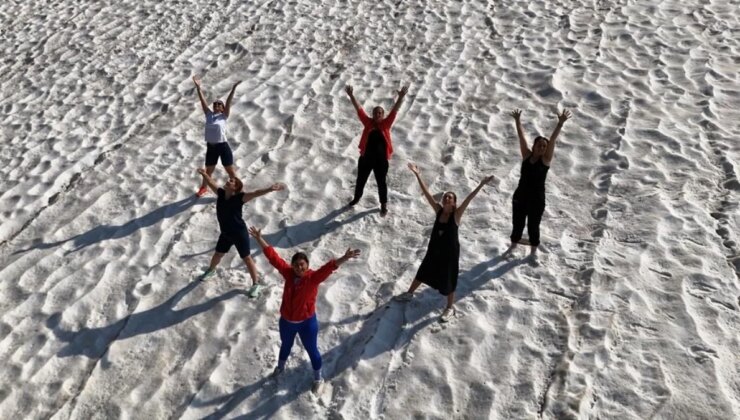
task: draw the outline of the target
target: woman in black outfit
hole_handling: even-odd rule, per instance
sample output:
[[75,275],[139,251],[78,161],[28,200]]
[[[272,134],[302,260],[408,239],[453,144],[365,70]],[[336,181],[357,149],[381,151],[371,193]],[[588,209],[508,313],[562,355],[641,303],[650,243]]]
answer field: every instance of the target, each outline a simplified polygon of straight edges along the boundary
[[523,160],[521,166],[521,173],[518,186],[514,193],[512,202],[513,212],[513,227],[511,235],[511,244],[503,256],[509,256],[521,240],[525,223],[528,230],[529,239],[528,243],[531,247],[530,258],[536,262],[536,253],[540,240],[539,226],[545,209],[545,181],[554,153],[555,143],[563,125],[571,116],[569,110],[563,110],[562,113],[557,114],[558,122],[549,139],[541,136],[536,136],[531,151],[528,146],[521,123],[521,110],[517,109],[510,114],[514,119],[519,140],[520,150]]
[[484,177],[480,183],[465,199],[458,208],[456,201],[456,195],[452,192],[444,192],[441,204],[436,202],[422,179],[419,170],[415,164],[409,163],[408,167],[415,174],[424,195],[436,215],[433,229],[426,254],[408,291],[395,297],[396,300],[405,302],[412,299],[414,291],[423,283],[434,288],[447,297],[447,305],[440,318],[440,322],[447,322],[453,311],[454,295],[457,283],[460,247],[458,237],[458,229],[463,213],[471,201],[484,186],[492,180],[493,176]]
[[387,185],[386,180],[389,167],[389,160],[393,151],[391,135],[391,129],[404,98],[408,91],[408,86],[404,86],[397,92],[398,96],[387,118],[384,109],[380,106],[373,107],[372,118],[368,116],[354,95],[352,85],[347,85],[345,90],[349,97],[363,126],[363,131],[359,145],[360,155],[358,162],[357,178],[353,200],[347,205],[352,206],[358,203],[363,194],[364,188],[370,173],[374,173],[377,185],[381,207],[380,215],[385,217],[388,213],[387,202]]

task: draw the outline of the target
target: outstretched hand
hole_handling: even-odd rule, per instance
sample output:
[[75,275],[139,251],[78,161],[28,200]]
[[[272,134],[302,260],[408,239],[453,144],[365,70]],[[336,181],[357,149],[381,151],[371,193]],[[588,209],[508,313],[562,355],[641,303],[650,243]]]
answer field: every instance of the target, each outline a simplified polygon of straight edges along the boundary
[[522,112],[520,109],[516,109],[509,113],[517,122],[520,119]]
[[192,79],[194,83],[197,88],[201,88],[201,83],[200,79],[196,76],[192,76]]
[[569,110],[565,109],[563,109],[562,113],[557,113],[558,121],[561,125],[562,124],[570,118],[571,118],[571,114]]
[[409,162],[408,164],[408,168],[416,175],[420,175],[420,172],[416,164]]
[[351,97],[353,97],[353,88],[352,86],[348,84],[345,88],[345,92]]
[[254,226],[252,226],[249,228],[249,232],[255,239],[259,240],[261,237],[261,230]]
[[204,176],[208,176],[207,172],[205,168],[198,168],[197,171],[200,175]]
[[354,249],[348,248],[343,257],[343,258],[348,259],[355,258],[359,256],[361,252],[359,249]]
[[237,86],[243,82],[240,79],[239,81],[235,82],[232,87],[232,89],[236,89]]
[[495,179],[496,178],[492,175],[485,177],[481,180],[480,184],[483,185],[489,184],[489,183]]
[[274,192],[277,191],[281,191],[285,189],[286,187],[287,186],[283,183],[278,183],[275,183],[269,187],[270,190]]
[[339,258],[338,257],[335,261],[337,265],[337,266],[341,265],[351,258],[355,258],[360,255],[360,250],[358,249],[352,250],[354,249],[348,248],[344,255]]
[[407,85],[405,85],[398,91],[397,92],[399,98],[403,98],[407,94],[409,86]]

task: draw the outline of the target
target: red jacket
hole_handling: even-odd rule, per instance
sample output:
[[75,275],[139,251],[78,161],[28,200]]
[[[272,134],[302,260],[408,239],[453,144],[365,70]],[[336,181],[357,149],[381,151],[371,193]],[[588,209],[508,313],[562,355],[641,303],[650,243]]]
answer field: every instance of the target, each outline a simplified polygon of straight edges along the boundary
[[[397,113],[395,111],[391,111],[391,113],[377,125],[386,140],[386,157],[389,161],[393,151],[390,131],[393,123],[394,123]],[[361,155],[364,155],[369,135],[370,132],[376,127],[374,122],[365,112],[362,108],[358,108],[357,114],[361,122],[364,126],[359,147]]]
[[263,248],[264,253],[270,264],[278,270],[285,280],[284,285],[281,308],[281,315],[286,321],[297,322],[303,321],[313,316],[315,312],[315,304],[317,296],[319,284],[325,280],[331,273],[335,271],[338,267],[334,258],[315,271],[311,270],[307,270],[301,278],[296,278],[291,265],[284,261],[272,247]]

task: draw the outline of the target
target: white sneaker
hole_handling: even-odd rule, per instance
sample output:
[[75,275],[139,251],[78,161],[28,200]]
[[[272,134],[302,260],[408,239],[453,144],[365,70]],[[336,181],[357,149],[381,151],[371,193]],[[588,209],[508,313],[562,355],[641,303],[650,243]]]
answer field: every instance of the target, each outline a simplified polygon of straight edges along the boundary
[[250,288],[247,292],[250,298],[259,298],[262,287],[263,286],[259,283],[258,283],[250,287]]
[[312,393],[317,394],[321,391],[322,387],[323,387],[324,381],[323,379],[319,379],[314,381],[312,387]]
[[443,323],[447,323],[453,315],[454,313],[454,309],[452,308],[445,308],[441,315],[440,316],[439,322]]
[[540,264],[539,258],[537,254],[531,254],[527,257],[528,263],[529,265],[533,267],[537,267],[541,265]]
[[503,259],[509,261],[514,260],[516,257],[515,253],[513,249],[509,249],[503,253],[502,256]]
[[199,281],[203,281],[215,275],[216,271],[215,269],[211,269],[210,267],[206,269],[198,278]]
[[401,294],[393,297],[394,300],[400,302],[409,302],[413,297],[413,293],[407,292],[405,292]]

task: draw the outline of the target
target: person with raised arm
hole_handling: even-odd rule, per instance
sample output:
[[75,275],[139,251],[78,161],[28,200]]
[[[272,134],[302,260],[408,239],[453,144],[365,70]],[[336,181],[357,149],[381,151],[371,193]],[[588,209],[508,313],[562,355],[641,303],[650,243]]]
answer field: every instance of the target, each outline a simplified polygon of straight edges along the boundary
[[[213,102],[213,111],[208,106],[202,91],[200,80],[194,75],[192,79],[195,84],[199,100],[205,116],[205,128],[204,133],[207,146],[205,161],[205,167],[209,177],[213,173],[220,157],[221,162],[231,179],[236,179],[233,154],[227,140],[226,122],[230,114],[231,106],[236,89],[241,81],[234,83],[225,103],[219,99]],[[205,178],[196,194],[200,198],[208,192],[207,185]]]
[[567,109],[557,114],[558,122],[549,139],[541,136],[535,137],[531,150],[529,149],[521,122],[522,110],[516,109],[509,114],[515,119],[516,128],[522,160],[519,184],[513,195],[512,202],[512,221],[511,246],[505,251],[504,256],[509,257],[522,239],[523,230],[526,224],[528,232],[528,242],[521,242],[530,245],[530,259],[535,265],[537,256],[536,252],[540,242],[540,232],[539,227],[545,208],[545,181],[553,158],[556,141],[564,124],[572,115]]
[[388,212],[387,204],[388,200],[387,185],[386,181],[389,165],[389,160],[393,151],[391,135],[391,129],[404,98],[408,91],[408,86],[403,86],[397,93],[397,99],[390,112],[386,118],[384,108],[378,105],[372,109],[372,119],[368,116],[354,95],[352,85],[347,85],[345,90],[350,99],[359,119],[363,126],[361,138],[359,145],[360,155],[358,162],[357,176],[353,200],[347,205],[352,206],[358,203],[363,194],[364,188],[370,173],[373,172],[376,180],[381,207],[380,216],[386,216]]
[[488,176],[482,179],[479,184],[464,200],[458,207],[455,193],[448,191],[443,194],[441,203],[436,202],[422,178],[418,168],[414,163],[409,163],[408,167],[414,174],[421,188],[423,195],[436,215],[426,254],[407,292],[401,294],[395,297],[396,300],[404,302],[411,300],[416,289],[423,283],[437,290],[447,298],[447,304],[440,317],[440,322],[447,322],[454,311],[453,307],[458,277],[460,248],[458,236],[458,229],[464,212],[472,200],[484,186],[493,180],[493,176]]
[[248,230],[261,247],[265,256],[273,267],[275,267],[284,279],[284,284],[280,311],[279,330],[281,341],[278,364],[273,373],[275,377],[281,374],[284,369],[296,336],[299,336],[304,347],[310,358],[314,374],[313,393],[318,392],[323,382],[321,374],[322,362],[321,355],[318,349],[318,337],[319,325],[317,320],[315,306],[319,285],[344,263],[350,259],[355,258],[360,255],[360,250],[348,248],[344,255],[338,258],[330,260],[315,271],[309,269],[309,261],[306,254],[298,252],[293,255],[289,264],[263,239],[260,228],[252,227]]
[[259,280],[255,263],[250,255],[250,243],[248,231],[242,215],[242,209],[244,204],[256,198],[272,192],[284,190],[285,186],[279,182],[268,187],[250,192],[242,192],[243,184],[239,178],[234,177],[228,179],[223,188],[219,188],[204,167],[197,169],[207,186],[217,195],[216,207],[217,217],[220,229],[220,234],[209,266],[199,279],[204,280],[214,275],[216,267],[231,247],[235,246],[240,256],[246,265],[252,281],[252,285],[248,292],[250,297],[258,297],[262,286]]

